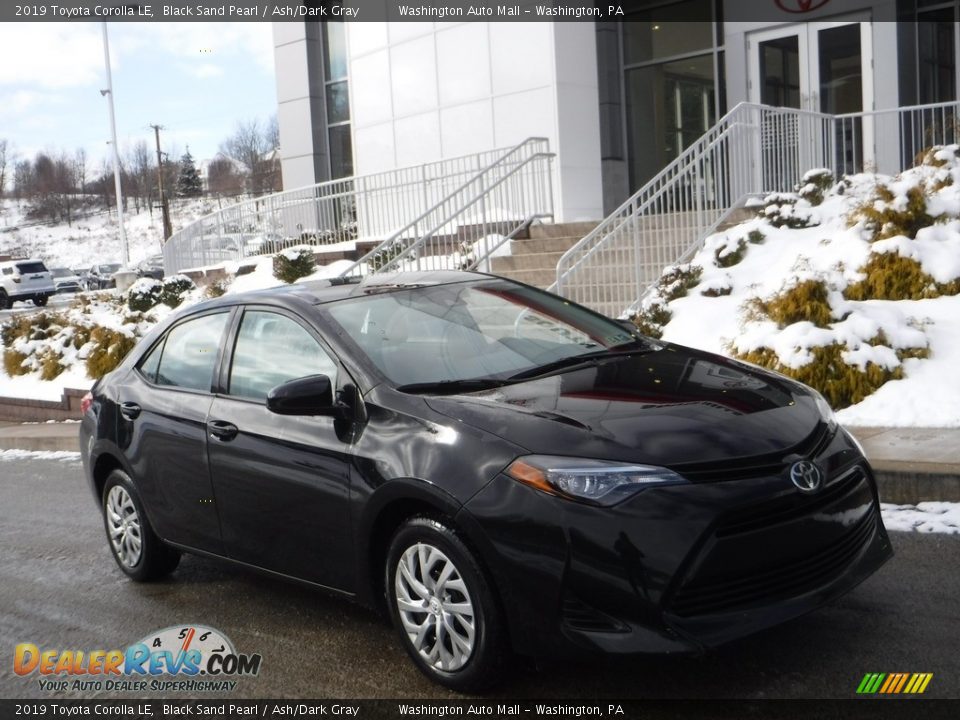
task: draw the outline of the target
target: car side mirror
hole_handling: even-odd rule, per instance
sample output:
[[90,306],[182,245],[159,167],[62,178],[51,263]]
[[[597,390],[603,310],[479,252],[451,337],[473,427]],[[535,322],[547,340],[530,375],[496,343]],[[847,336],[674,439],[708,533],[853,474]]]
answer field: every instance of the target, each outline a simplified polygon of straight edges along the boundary
[[267,407],[271,412],[282,415],[312,416],[317,415],[335,415],[339,413],[339,408],[334,401],[330,378],[322,373],[292,380],[272,388],[267,395]]

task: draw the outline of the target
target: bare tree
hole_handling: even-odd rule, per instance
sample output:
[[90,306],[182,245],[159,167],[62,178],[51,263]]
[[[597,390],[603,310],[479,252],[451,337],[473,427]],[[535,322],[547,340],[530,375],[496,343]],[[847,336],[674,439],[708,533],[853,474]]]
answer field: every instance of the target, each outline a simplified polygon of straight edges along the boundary
[[234,133],[221,144],[221,153],[241,163],[247,171],[248,187],[252,194],[258,195],[273,191],[277,187],[278,179],[272,152],[277,148],[278,126],[275,117],[271,117],[265,124],[255,118],[238,124]]
[[237,168],[235,160],[220,154],[207,165],[207,176],[208,192],[217,196],[233,196],[241,194],[244,188],[244,176]]
[[10,158],[9,145],[7,139],[0,139],[0,198],[2,198],[5,192],[7,179],[7,168]]
[[88,164],[87,154],[84,148],[80,147],[75,150],[73,163],[74,163],[75,178],[77,183],[78,189],[80,193],[84,193],[87,182],[87,162]]

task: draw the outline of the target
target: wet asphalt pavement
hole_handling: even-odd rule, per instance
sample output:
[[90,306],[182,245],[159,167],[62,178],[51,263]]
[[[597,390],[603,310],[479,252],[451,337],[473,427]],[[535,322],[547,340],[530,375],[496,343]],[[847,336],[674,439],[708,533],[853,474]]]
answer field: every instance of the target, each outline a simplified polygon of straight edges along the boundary
[[[428,682],[412,667],[390,628],[370,612],[317,591],[202,558],[185,556],[175,574],[163,582],[142,585],[128,581],[116,567],[108,550],[97,508],[84,482],[79,461],[35,460],[0,460],[0,698],[98,697],[92,693],[52,694],[39,688],[36,674],[23,679],[12,672],[14,644],[28,641],[44,649],[121,649],[152,631],[174,625],[196,623],[221,629],[241,653],[261,653],[263,660],[259,677],[241,679],[232,697],[453,699],[458,696]],[[933,672],[926,696],[960,698],[960,536],[899,534],[892,535],[897,554],[878,574],[841,600],[800,620],[735,643],[702,658],[635,658],[535,667],[522,662],[492,697],[539,698],[850,698],[866,672]]]

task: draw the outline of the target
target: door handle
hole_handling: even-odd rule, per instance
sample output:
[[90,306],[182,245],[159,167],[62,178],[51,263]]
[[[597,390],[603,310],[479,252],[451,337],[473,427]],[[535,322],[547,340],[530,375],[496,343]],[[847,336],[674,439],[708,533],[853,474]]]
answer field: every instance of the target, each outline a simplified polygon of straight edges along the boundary
[[130,420],[134,420],[141,414],[141,406],[132,402],[124,402],[120,404],[120,413],[126,418]]
[[214,420],[208,422],[207,426],[211,435],[222,441],[226,442],[235,438],[239,431],[236,425],[225,421]]

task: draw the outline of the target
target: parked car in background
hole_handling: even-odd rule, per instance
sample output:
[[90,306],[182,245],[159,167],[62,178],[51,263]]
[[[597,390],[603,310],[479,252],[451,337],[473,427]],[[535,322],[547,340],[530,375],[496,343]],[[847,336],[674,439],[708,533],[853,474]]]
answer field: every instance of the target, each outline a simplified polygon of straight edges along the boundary
[[48,300],[56,291],[52,275],[45,265],[42,260],[33,258],[0,262],[0,309],[9,309],[14,302],[31,300],[37,306],[45,306]]
[[107,264],[94,264],[87,273],[87,290],[100,290],[116,287],[116,282],[113,276],[122,266],[118,263],[111,263]]
[[57,267],[50,270],[53,277],[55,289],[57,293],[71,293],[78,292],[84,289],[83,282],[80,276],[77,275],[74,270],[64,267]]
[[147,258],[137,265],[137,273],[139,277],[148,277],[159,280],[162,280],[164,276],[164,263],[162,255],[155,255]]
[[805,614],[853,589],[892,556],[870,464],[819,393],[781,375],[723,357],[644,337],[632,326],[526,285],[479,273],[436,272],[375,275],[360,281],[326,280],[219,298],[189,307],[162,322],[83,398],[80,444],[86,477],[102,515],[109,547],[121,571],[136,581],[155,579],[174,571],[183,551],[218,557],[335,591],[388,612],[410,657],[427,676],[458,691],[482,689],[504,671],[509,653],[556,658],[603,653],[696,653]]

